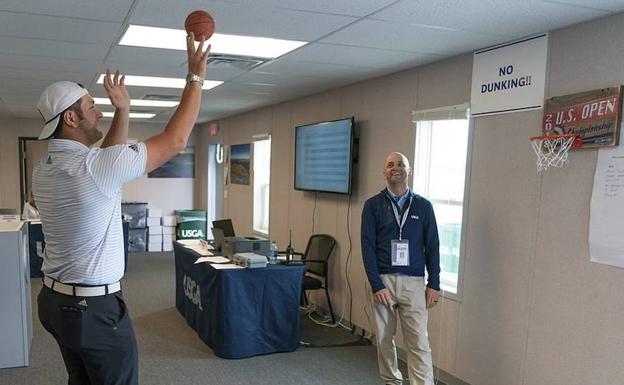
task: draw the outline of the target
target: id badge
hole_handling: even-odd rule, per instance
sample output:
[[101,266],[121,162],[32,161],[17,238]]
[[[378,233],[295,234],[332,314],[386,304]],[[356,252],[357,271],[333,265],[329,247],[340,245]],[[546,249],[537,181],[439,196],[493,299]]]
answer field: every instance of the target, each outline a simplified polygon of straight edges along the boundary
[[392,254],[392,266],[409,266],[409,240],[391,240]]

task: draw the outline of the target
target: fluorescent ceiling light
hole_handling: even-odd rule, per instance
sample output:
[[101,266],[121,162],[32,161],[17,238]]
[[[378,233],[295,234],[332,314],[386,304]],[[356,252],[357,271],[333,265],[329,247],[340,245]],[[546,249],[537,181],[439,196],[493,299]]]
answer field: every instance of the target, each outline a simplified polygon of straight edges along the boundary
[[[260,37],[235,35],[230,35],[214,33],[208,41],[212,46],[211,53],[258,57],[263,58],[275,58],[283,55],[306,44],[308,42]],[[185,30],[133,25],[129,25],[129,27],[119,43],[121,45],[179,50],[186,51],[186,34]]]
[[[131,106],[136,107],[175,107],[180,103],[177,101],[149,100],[135,99],[131,99]],[[111,105],[110,99],[106,98],[93,98],[96,105]]]
[[[185,87],[186,83],[186,79],[182,78],[174,78],[160,77],[144,76],[126,75],[124,83],[128,86],[158,87],[163,88],[177,88],[181,89]],[[207,90],[211,89],[223,83],[223,81],[205,80],[202,89]],[[101,74],[97,82],[99,84],[103,84],[103,79],[106,74]]]
[[[134,119],[149,119],[155,116],[157,114],[151,113],[136,113],[130,112],[129,114],[129,118]],[[103,117],[110,118],[114,117],[114,112],[103,112]]]

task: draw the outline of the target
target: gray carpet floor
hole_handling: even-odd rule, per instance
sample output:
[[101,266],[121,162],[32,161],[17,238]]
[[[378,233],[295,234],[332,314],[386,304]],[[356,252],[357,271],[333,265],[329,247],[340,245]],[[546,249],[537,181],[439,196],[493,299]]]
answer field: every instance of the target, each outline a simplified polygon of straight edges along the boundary
[[[352,384],[356,385],[382,384],[377,371],[376,354],[374,346],[311,348],[300,347],[296,352],[264,355],[240,360],[227,360],[216,357],[208,346],[202,342],[175,308],[175,281],[173,253],[134,253],[129,256],[128,271],[123,281],[124,293],[136,331],[140,355],[140,383],[146,385],[181,385],[220,384],[239,385],[258,384],[287,385],[296,384],[307,385]],[[42,285],[40,278],[33,278],[32,285],[33,320],[34,337],[32,342],[30,366],[21,368],[0,369],[0,385],[58,385],[67,383],[67,377],[58,347],[53,339],[41,326],[38,320],[36,305],[36,297]],[[302,340],[318,345],[335,344],[356,339],[343,329],[325,328],[315,324],[302,317]]]

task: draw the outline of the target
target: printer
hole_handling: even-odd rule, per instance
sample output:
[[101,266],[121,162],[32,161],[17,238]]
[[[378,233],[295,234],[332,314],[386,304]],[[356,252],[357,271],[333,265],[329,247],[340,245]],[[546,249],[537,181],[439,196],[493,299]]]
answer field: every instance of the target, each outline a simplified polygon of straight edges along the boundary
[[248,253],[242,252],[244,253],[238,253],[234,254],[233,258],[233,262],[237,265],[242,266],[246,268],[263,268],[267,266],[267,258],[266,256],[253,253]]
[[260,237],[241,237],[235,236],[233,237],[224,237],[221,247],[221,251],[223,256],[233,259],[233,256],[238,253],[253,253],[268,257],[270,254],[270,247],[268,239]]

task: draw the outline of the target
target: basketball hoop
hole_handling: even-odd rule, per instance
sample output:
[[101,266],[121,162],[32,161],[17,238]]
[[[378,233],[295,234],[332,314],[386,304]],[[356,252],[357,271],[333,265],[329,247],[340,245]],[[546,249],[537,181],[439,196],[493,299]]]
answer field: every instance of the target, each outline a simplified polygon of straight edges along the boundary
[[531,145],[537,156],[537,171],[540,172],[545,170],[551,167],[555,167],[559,168],[568,163],[568,150],[571,148],[577,148],[582,147],[581,136],[574,134],[567,134],[563,135],[551,135],[531,137]]

